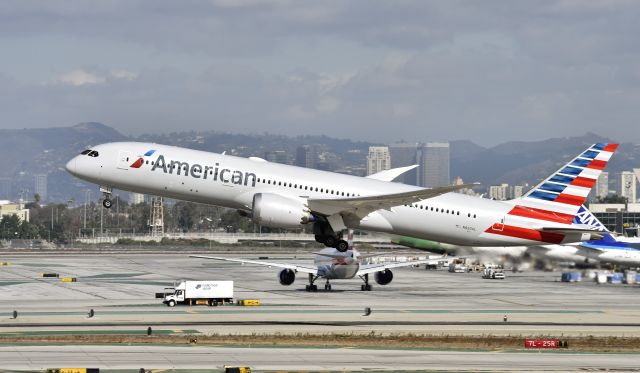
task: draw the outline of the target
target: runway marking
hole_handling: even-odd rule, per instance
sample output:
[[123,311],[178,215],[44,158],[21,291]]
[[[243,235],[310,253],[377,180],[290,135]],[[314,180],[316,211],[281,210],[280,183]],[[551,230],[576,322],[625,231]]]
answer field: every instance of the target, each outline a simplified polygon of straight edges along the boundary
[[508,304],[512,304],[516,305],[521,306],[535,307],[537,305],[533,304],[528,304],[511,301],[504,300],[502,299],[498,299],[494,298],[493,300],[500,302],[506,303]]

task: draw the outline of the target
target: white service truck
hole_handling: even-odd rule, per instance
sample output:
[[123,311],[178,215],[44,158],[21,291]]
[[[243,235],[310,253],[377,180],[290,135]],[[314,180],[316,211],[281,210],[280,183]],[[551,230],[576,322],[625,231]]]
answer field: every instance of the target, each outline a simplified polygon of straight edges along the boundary
[[233,281],[182,281],[174,289],[174,293],[167,293],[164,298],[163,303],[171,307],[177,304],[189,304],[187,305],[197,304],[213,306],[233,302]]

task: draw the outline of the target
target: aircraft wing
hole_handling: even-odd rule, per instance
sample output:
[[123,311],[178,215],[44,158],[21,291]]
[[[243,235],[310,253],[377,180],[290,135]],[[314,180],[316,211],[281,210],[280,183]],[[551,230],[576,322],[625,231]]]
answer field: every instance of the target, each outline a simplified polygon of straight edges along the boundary
[[243,264],[252,264],[270,267],[274,267],[279,268],[288,269],[292,270],[296,272],[309,273],[315,275],[317,274],[317,267],[311,266],[305,266],[282,263],[278,263],[262,261],[251,260],[235,258],[228,258],[208,256],[190,255],[190,257],[196,258],[217,260],[222,261],[235,262]]
[[388,181],[388,182],[392,181],[399,176],[409,171],[418,167],[420,165],[414,165],[403,167],[386,170],[384,170],[374,174],[366,176],[366,178],[374,179],[384,181]]
[[401,262],[394,262],[375,264],[369,264],[361,265],[359,270],[356,274],[356,276],[361,276],[367,274],[383,271],[387,269],[406,267],[413,266],[419,264],[436,264],[444,258],[437,258],[433,259],[416,260]]
[[429,189],[420,189],[413,191],[391,194],[385,194],[369,196],[324,199],[322,198],[312,198],[308,200],[308,205],[309,209],[317,213],[329,216],[338,213],[354,213],[358,216],[363,217],[374,211],[381,209],[389,209],[393,207],[413,203],[458,190],[472,188],[479,185],[477,182],[473,184],[454,185]]

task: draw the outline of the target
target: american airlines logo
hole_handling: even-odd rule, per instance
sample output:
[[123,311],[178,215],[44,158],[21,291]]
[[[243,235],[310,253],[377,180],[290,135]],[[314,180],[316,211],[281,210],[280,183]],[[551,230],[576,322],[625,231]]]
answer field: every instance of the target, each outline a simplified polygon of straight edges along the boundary
[[[163,155],[159,155],[152,167],[151,171],[161,170],[166,174],[173,174],[200,179],[208,179],[225,183],[255,187],[257,178],[256,174],[248,172],[244,172],[221,167],[217,162],[214,166],[204,165],[204,166],[196,163],[190,164],[186,162],[177,161],[173,160],[167,163]],[[144,161],[141,161],[140,167]]]
[[129,166],[132,168],[140,168],[144,163],[144,157],[147,157],[152,155],[157,151],[153,149],[148,151],[142,156],[138,157],[138,158],[134,163]]

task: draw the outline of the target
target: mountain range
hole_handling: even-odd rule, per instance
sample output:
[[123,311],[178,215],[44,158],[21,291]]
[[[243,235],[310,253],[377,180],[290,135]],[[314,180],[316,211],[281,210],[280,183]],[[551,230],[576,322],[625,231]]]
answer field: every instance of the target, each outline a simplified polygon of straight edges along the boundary
[[[91,189],[94,197],[99,195],[96,187],[73,178],[64,171],[64,164],[72,157],[87,147],[111,141],[146,141],[216,152],[225,151],[231,155],[264,157],[267,151],[284,150],[293,160],[297,147],[304,145],[316,145],[318,152],[332,170],[361,170],[365,167],[368,147],[380,144],[321,136],[308,136],[290,137],[272,134],[232,134],[213,131],[201,132],[179,132],[167,134],[147,134],[134,137],[124,135],[112,128],[101,123],[89,122],[68,127],[0,130],[0,191],[0,199],[15,198],[21,192],[26,198],[34,195],[34,174],[48,174],[48,200],[62,202],[74,199],[78,201],[83,199],[84,190]],[[450,141],[450,164],[452,177],[460,176],[467,182],[480,182],[485,186],[507,183],[514,185],[534,184],[560,167],[565,162],[595,142],[611,142],[611,140],[593,133],[588,133],[578,137],[553,138],[541,141],[511,141],[491,147],[484,147],[467,140]],[[640,167],[640,144],[622,143],[606,170],[613,173]],[[6,191],[8,183],[11,190]]]

